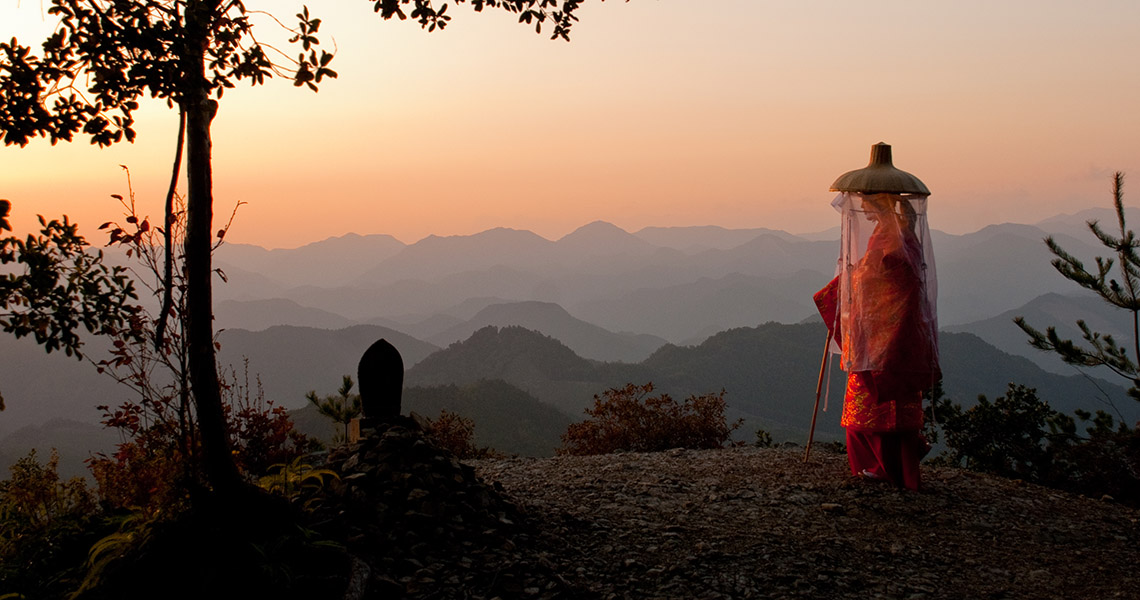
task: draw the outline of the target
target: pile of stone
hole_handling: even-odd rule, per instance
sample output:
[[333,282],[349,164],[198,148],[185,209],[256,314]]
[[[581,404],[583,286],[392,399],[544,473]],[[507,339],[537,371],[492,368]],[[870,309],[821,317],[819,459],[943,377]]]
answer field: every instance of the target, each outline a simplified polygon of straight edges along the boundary
[[397,418],[363,431],[364,437],[357,443],[331,452],[325,466],[340,476],[308,501],[320,519],[316,525],[329,538],[342,540],[353,559],[354,567],[348,597],[379,598],[550,598],[583,597],[556,572],[542,552],[533,551],[534,534],[524,515],[494,487],[483,482],[472,469],[429,441],[420,422],[409,418]]

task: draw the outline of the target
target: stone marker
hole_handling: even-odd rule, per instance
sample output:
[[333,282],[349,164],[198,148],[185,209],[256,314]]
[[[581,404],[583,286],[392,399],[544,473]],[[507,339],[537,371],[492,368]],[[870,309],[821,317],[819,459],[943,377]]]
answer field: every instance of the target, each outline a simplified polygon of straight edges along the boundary
[[361,400],[362,421],[361,425],[366,428],[374,427],[376,423],[390,421],[400,415],[404,368],[402,358],[398,350],[384,339],[380,339],[368,348],[361,358],[358,367],[358,387]]

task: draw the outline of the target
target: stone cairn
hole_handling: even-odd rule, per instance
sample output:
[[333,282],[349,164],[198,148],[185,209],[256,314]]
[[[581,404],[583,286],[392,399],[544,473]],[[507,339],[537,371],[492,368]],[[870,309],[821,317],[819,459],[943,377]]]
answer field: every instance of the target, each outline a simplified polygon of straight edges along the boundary
[[520,510],[500,493],[501,486],[484,484],[471,468],[431,442],[422,418],[399,415],[403,368],[398,350],[382,339],[365,352],[358,369],[363,416],[360,441],[330,452],[326,466],[340,477],[328,483],[313,505],[334,538],[343,539],[355,562],[348,597],[375,598],[580,598],[543,558],[524,551],[534,537]]

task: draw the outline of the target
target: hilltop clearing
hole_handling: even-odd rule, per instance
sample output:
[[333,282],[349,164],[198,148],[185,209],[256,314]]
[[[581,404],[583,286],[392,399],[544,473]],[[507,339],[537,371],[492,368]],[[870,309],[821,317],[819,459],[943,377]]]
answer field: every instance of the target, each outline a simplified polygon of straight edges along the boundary
[[[573,586],[604,598],[1019,598],[1137,598],[1140,580],[1134,569],[1140,556],[1140,513],[1109,501],[1079,497],[1032,485],[953,469],[924,469],[924,490],[913,494],[850,478],[844,454],[819,451],[804,465],[801,450],[736,448],[720,450],[474,461],[475,470],[489,482],[498,482],[541,532],[536,538],[554,570]],[[537,587],[529,597],[542,597]]]

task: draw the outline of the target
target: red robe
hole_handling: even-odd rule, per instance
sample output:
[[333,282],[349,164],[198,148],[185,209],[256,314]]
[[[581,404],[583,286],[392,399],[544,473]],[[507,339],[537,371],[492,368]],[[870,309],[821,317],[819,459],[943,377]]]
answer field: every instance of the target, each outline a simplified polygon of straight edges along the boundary
[[925,289],[921,274],[922,254],[917,241],[898,220],[902,218],[889,212],[870,238],[866,254],[851,274],[852,312],[851,323],[843,324],[836,316],[841,283],[838,276],[815,295],[815,301],[834,339],[840,340],[844,365],[871,365],[871,369],[849,371],[841,425],[858,430],[877,431],[920,430],[923,422],[920,394],[941,377],[931,316],[926,314]]
[[936,333],[925,297],[925,285],[922,278],[922,249],[899,214],[886,213],[868,241],[867,252],[851,273],[851,313],[846,323],[836,315],[842,284],[838,276],[815,295],[815,301],[833,339],[840,340],[844,366],[861,365],[873,367],[865,370],[849,370],[841,423],[848,431],[849,456],[853,474],[867,472],[911,489],[918,488],[918,463],[925,445],[919,433],[923,425],[922,393],[941,377],[938,365]]

